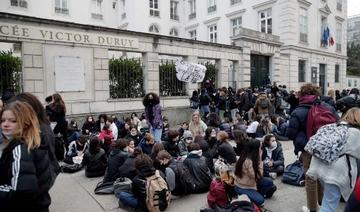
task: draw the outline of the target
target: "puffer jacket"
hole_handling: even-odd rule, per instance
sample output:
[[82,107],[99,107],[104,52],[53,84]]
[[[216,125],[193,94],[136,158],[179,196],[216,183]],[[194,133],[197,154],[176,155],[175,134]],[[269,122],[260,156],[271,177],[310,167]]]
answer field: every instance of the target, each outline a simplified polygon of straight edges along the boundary
[[104,181],[108,182],[109,181],[115,181],[119,176],[119,171],[118,173],[119,168],[123,165],[128,156],[127,152],[123,151],[119,149],[114,149],[110,152],[108,160],[108,165],[104,179]]
[[82,163],[83,166],[85,166],[85,173],[86,177],[90,178],[95,177],[99,177],[104,175],[105,173],[106,168],[107,164],[107,160],[106,155],[104,149],[100,148],[99,150],[93,153],[92,154],[89,150],[85,152]]
[[188,157],[184,160],[184,165],[188,168],[191,175],[193,176],[195,187],[194,193],[200,193],[207,192],[209,189],[210,184],[212,179],[211,180],[210,172],[208,168],[206,163],[206,159],[202,156],[202,151],[200,150],[196,150],[198,151],[193,151],[189,153]]
[[34,211],[38,212],[49,211],[49,206],[51,202],[49,190],[52,185],[51,166],[49,158],[48,147],[45,143],[41,143],[40,147],[29,152],[26,144],[21,143],[19,140],[12,140],[4,150],[0,160],[0,205],[1,211]]
[[135,157],[134,155],[130,155],[125,161],[122,165],[123,166],[120,166],[118,170],[119,174],[119,177],[126,177],[130,179],[132,179],[136,176],[137,172],[136,168],[135,167]]

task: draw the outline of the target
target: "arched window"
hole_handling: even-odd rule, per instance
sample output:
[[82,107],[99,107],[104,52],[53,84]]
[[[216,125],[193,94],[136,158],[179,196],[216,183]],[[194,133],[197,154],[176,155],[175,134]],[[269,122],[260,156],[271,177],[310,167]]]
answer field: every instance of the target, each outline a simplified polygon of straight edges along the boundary
[[156,24],[152,24],[149,28],[149,32],[154,33],[159,33],[159,28]]
[[178,36],[178,32],[176,28],[173,28],[171,29],[169,34],[171,35],[169,36],[173,36],[177,37]]

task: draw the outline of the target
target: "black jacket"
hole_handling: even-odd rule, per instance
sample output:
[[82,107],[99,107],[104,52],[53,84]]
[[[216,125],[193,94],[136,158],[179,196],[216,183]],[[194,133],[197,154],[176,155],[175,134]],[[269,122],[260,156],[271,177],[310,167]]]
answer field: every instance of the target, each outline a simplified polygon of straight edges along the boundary
[[174,141],[167,141],[163,142],[164,149],[173,157],[178,157],[180,154],[180,150],[178,146],[178,143]]
[[211,173],[215,173],[214,167],[213,156],[209,148],[209,147],[208,143],[204,140],[200,140],[198,143],[202,151],[202,155],[206,158],[206,163]]
[[199,97],[199,102],[201,106],[205,106],[210,104],[211,100],[211,98],[209,94],[205,92],[206,93],[202,93]]
[[333,98],[329,96],[323,96],[321,97],[321,101],[322,101],[331,106],[335,109],[336,109],[336,107],[335,102]]
[[106,168],[107,164],[107,160],[105,152],[101,147],[96,153],[90,153],[90,151],[88,149],[85,153],[83,158],[82,165],[85,166],[85,175],[90,178],[93,177],[99,177],[104,175],[105,173]]
[[29,152],[26,145],[17,140],[12,140],[4,150],[0,160],[0,207],[1,211],[45,211],[49,211],[48,208],[51,202],[49,194],[49,190],[52,185],[51,166],[48,154],[48,147],[46,143],[42,143],[39,148],[34,149]]
[[[82,134],[85,135],[89,135],[90,133],[95,134],[97,130],[96,123],[94,122],[85,122],[83,125],[82,130]],[[86,130],[90,131],[87,134]]]
[[207,166],[205,158],[200,156],[197,154],[190,153],[186,159],[184,161],[184,165],[188,168],[190,173],[193,177],[195,186],[195,190],[194,193],[198,193],[207,192],[209,189],[210,184],[212,179],[211,180],[210,172]]
[[137,146],[138,146],[140,142],[143,138],[144,137],[140,134],[142,133],[138,133],[134,136],[133,136],[129,133],[128,133],[125,138],[131,140],[133,140],[136,147]]
[[128,156],[127,152],[125,152],[119,149],[113,149],[110,153],[108,159],[108,165],[104,179],[104,181],[114,181],[119,177],[119,169],[124,163],[128,157]]
[[[273,165],[274,167],[283,166],[284,166],[284,159],[283,150],[280,142],[277,142],[277,147],[276,149],[272,151],[272,155]],[[263,145],[262,150],[262,156],[261,158],[263,162],[265,160],[267,156],[267,152],[265,147]]]
[[130,155],[118,169],[119,177],[125,177],[131,179],[132,179],[137,175],[137,171],[135,167],[135,157],[132,155]]
[[221,143],[218,147],[218,155],[222,157],[225,161],[225,163],[229,164],[233,164],[236,163],[236,154],[233,147],[227,142],[221,142]]
[[359,107],[360,105],[360,99],[357,97],[354,98],[353,96],[347,96],[340,99],[336,102],[336,109],[342,112],[342,113],[346,113],[347,111],[353,107]]
[[148,210],[146,204],[146,194],[147,196],[146,189],[146,178],[151,176],[155,174],[155,170],[153,167],[147,166],[145,166],[140,168],[138,175],[135,176],[133,180],[132,187],[133,194],[138,198],[138,205],[136,209],[137,212],[147,212]]

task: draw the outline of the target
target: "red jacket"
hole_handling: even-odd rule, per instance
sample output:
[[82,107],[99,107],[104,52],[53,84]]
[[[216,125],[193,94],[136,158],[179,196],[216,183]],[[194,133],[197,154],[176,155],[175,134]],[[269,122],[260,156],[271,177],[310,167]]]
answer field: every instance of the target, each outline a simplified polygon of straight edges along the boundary
[[222,181],[218,179],[215,179],[211,182],[209,192],[207,198],[208,204],[211,208],[215,208],[217,206],[224,207],[229,204],[229,202],[225,189],[224,185]]

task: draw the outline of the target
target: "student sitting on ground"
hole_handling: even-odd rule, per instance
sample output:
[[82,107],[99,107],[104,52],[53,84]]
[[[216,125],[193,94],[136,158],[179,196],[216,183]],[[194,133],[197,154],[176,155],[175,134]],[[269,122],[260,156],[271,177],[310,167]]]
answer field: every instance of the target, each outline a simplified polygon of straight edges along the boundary
[[193,142],[193,137],[191,133],[191,131],[187,130],[188,131],[184,131],[183,137],[181,139],[178,145],[180,152],[180,156],[187,156],[188,152],[187,146],[188,148],[189,144]]
[[184,161],[184,165],[189,169],[189,171],[193,178],[195,186],[193,193],[201,193],[206,192],[210,189],[209,188],[211,181],[211,175],[206,163],[206,159],[202,156],[202,152],[198,143],[191,143],[188,147],[188,149],[189,153],[187,157]]
[[92,116],[88,116],[84,124],[83,125],[82,130],[81,130],[83,135],[91,135],[96,133],[96,124],[93,117]]
[[177,130],[169,130],[168,135],[168,140],[164,142],[163,143],[165,150],[167,150],[172,157],[176,158],[180,155],[180,151],[178,145],[179,138],[179,134]]
[[230,122],[229,117],[224,117],[223,121],[219,127],[220,132],[221,131],[225,131],[231,139],[232,137],[232,132]]
[[220,131],[217,135],[218,143],[219,141],[218,150],[218,154],[223,160],[224,158],[224,162],[229,165],[235,165],[236,161],[236,154],[233,147],[231,145],[228,141],[229,137],[227,133],[224,131]]
[[281,145],[281,143],[277,141],[275,136],[271,134],[264,136],[264,140],[262,146],[262,159],[264,166],[264,176],[267,177],[272,176],[270,177],[274,178],[278,175],[281,175],[284,171],[284,160],[283,151]]
[[183,123],[179,129],[178,131],[179,133],[180,138],[183,137],[184,131],[188,130],[189,129],[189,125],[188,122],[183,122]]
[[128,157],[122,165],[122,166],[119,167],[118,172],[119,177],[125,177],[131,179],[131,180],[136,176],[137,172],[135,166],[135,158],[140,155],[143,154],[140,148],[135,148],[133,153],[128,156]]
[[83,135],[81,135],[78,140],[72,141],[69,146],[68,151],[66,154],[64,161],[65,163],[70,164],[76,163],[80,164],[82,161],[83,155],[88,148],[87,140],[87,136]]
[[129,142],[127,139],[118,139],[115,143],[115,145],[111,151],[108,158],[108,163],[106,173],[103,182],[114,181],[119,177],[119,173],[118,170],[123,164],[128,157],[127,147]]
[[153,147],[155,142],[154,138],[150,133],[146,133],[144,137],[138,146],[142,151],[145,154],[150,155],[152,152]]
[[256,205],[261,206],[265,202],[264,198],[270,198],[276,190],[276,187],[273,183],[272,178],[263,177],[263,164],[260,157],[260,150],[261,146],[260,141],[255,139],[251,139],[246,142],[244,152],[243,150],[236,164],[235,171],[235,190],[239,195],[246,194]]
[[112,132],[113,138],[115,140],[117,140],[118,136],[118,129],[113,119],[114,118],[108,117],[106,123],[108,126],[109,124],[109,128]]
[[68,125],[67,132],[68,130],[68,139],[67,139],[70,144],[73,141],[77,140],[80,136],[80,128],[79,130],[78,125],[76,121],[75,120],[71,120],[69,124]]
[[257,138],[261,138],[268,134],[272,133],[272,124],[269,117],[264,117],[266,118],[262,118],[262,119],[256,130],[256,136]]
[[129,140],[128,147],[127,145],[127,150],[128,154],[132,154],[134,152],[135,146],[135,142],[133,140]]
[[254,121],[252,122],[251,123],[246,130],[247,133],[249,137],[255,138],[256,136],[256,132],[258,127],[261,120],[261,116],[256,116]]
[[174,172],[169,166],[173,159],[174,160],[169,153],[165,150],[161,150],[157,155],[153,163],[155,169],[160,171],[163,173],[161,174],[165,176],[165,179],[169,187],[169,190],[172,191],[175,187],[175,174]]
[[105,140],[105,136],[106,137],[110,138],[111,141],[113,139],[113,135],[109,124],[105,124],[103,128],[98,136],[99,140],[103,142]]
[[143,137],[138,131],[136,126],[134,125],[130,125],[129,129],[129,133],[127,134],[125,138],[130,139],[128,140],[133,140],[135,144],[135,146],[139,146],[138,145]]
[[155,160],[157,156],[160,151],[165,150],[165,149],[162,143],[155,143],[152,149],[152,151],[150,155],[149,154],[150,158],[154,161]]
[[202,151],[202,155],[206,158],[206,162],[209,169],[212,174],[215,172],[214,167],[213,156],[209,148],[209,146],[207,142],[205,141],[203,136],[199,135],[194,137],[194,143],[195,143],[199,144],[200,148]]
[[85,166],[85,174],[88,178],[104,176],[106,168],[107,164],[107,160],[105,152],[100,146],[100,142],[98,138],[96,137],[92,137],[90,141],[89,148],[85,153],[83,158],[82,165]]

